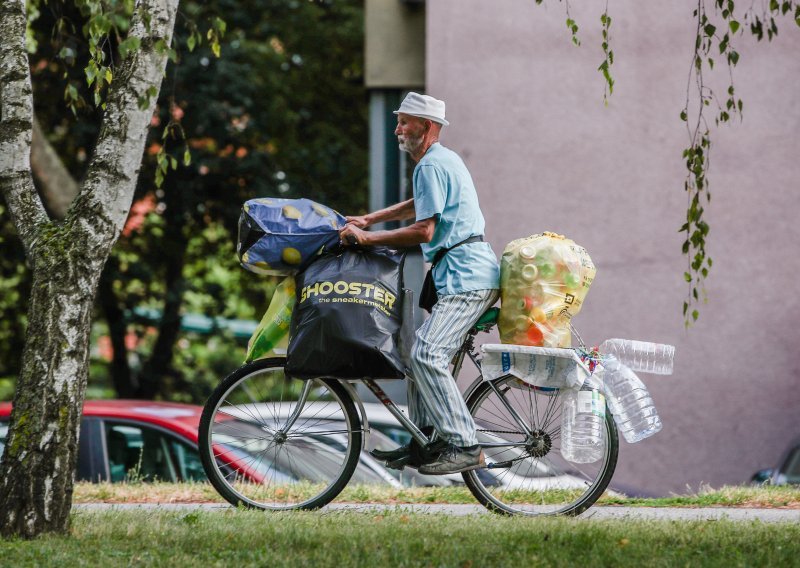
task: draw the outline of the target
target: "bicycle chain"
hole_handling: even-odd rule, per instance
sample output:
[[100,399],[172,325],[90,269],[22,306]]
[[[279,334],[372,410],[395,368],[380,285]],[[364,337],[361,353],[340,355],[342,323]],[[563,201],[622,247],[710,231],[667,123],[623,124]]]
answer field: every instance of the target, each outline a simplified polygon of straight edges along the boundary
[[477,429],[478,432],[497,434],[511,434],[524,435],[524,433],[517,431],[507,431],[489,430]]

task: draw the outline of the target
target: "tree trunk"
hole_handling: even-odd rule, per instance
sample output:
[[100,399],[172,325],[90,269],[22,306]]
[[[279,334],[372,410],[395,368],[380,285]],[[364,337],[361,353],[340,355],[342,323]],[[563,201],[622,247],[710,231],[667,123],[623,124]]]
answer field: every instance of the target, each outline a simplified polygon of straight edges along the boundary
[[159,325],[157,338],[152,351],[139,376],[139,390],[137,398],[152,399],[158,394],[164,394],[164,377],[176,371],[172,367],[174,349],[181,330],[181,308],[186,287],[183,272],[188,241],[181,225],[177,221],[172,227],[168,227],[165,236],[170,241],[164,248],[166,266],[165,285],[166,291],[162,318]]
[[3,534],[31,537],[43,532],[62,532],[68,525],[77,452],[77,441],[88,372],[89,334],[95,290],[104,259],[98,254],[85,250],[86,243],[63,241],[63,234],[56,234],[50,246],[38,253],[47,260],[38,262],[34,270],[29,312],[29,320],[21,372],[18,378],[12,416],[12,423],[0,472],[0,529]]
[[133,381],[133,377],[128,360],[128,350],[125,342],[127,333],[127,324],[124,313],[120,307],[113,289],[113,278],[109,275],[108,265],[99,282],[99,302],[109,328],[109,335],[112,347],[111,376],[117,398],[135,398],[137,388]]
[[155,49],[159,39],[170,45],[178,0],[136,0],[129,36],[140,38],[141,48],[120,63],[109,91],[99,138],[86,179],[62,222],[50,222],[34,187],[30,171],[33,106],[29,66],[25,46],[26,15],[25,0],[4,0],[0,5],[0,147],[0,186],[32,268],[33,278],[27,335],[20,375],[17,382],[6,450],[0,462],[0,536],[18,535],[29,538],[45,532],[67,532],[79,428],[88,370],[88,347],[93,303],[101,270],[129,212],[155,98],[151,97],[148,104],[140,106],[139,100],[149,88],[160,86],[166,63],[166,52]]
[[32,143],[30,157],[32,171],[41,190],[40,195],[48,212],[54,219],[63,219],[69,207],[79,190],[79,186],[66,168],[56,152],[47,139],[38,121],[34,118],[33,122]]

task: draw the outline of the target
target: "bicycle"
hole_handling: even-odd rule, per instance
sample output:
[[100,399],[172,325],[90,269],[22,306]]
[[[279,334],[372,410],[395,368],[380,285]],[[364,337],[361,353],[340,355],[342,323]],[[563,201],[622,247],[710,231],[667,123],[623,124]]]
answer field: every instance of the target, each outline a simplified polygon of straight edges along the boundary
[[[283,372],[285,358],[268,358],[245,364],[223,380],[207,401],[200,421],[199,444],[202,462],[211,484],[232,505],[268,510],[315,510],[329,503],[345,488],[355,470],[370,426],[352,380],[323,377],[305,381],[288,377]],[[465,484],[479,502],[493,512],[514,515],[578,515],[590,507],[607,488],[616,467],[619,446],[617,430],[610,413],[606,411],[603,458],[592,464],[575,464],[565,461],[559,451],[563,391],[536,387],[509,375],[485,382],[480,375],[463,394],[476,425],[488,468],[461,473]],[[469,358],[480,372],[480,357],[473,344],[478,332],[488,332],[497,322],[498,308],[490,308],[468,333],[452,362],[453,376],[458,379],[465,358]],[[423,447],[432,442],[390,399],[373,379],[360,379]]]

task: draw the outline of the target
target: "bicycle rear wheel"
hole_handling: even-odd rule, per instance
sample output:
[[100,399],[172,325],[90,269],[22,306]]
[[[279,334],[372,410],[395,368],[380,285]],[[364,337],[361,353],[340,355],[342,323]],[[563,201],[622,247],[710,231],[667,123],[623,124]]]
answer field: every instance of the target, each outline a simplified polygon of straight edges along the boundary
[[[542,389],[528,385],[514,377],[506,376],[493,381],[496,391],[485,381],[468,398],[467,405],[477,424],[479,441],[483,446],[487,464],[496,464],[502,467],[463,473],[465,483],[479,502],[494,512],[532,516],[545,515],[578,515],[591,506],[604,492],[613,475],[618,455],[618,434],[611,415],[607,412],[604,433],[604,450],[601,460],[587,464],[577,464],[566,461],[560,454],[563,393],[557,389]],[[500,397],[507,402],[530,430],[530,434],[525,431]]]
[[[338,381],[330,379],[314,379],[309,383],[284,375],[285,358],[262,359],[242,366],[222,381],[205,405],[199,428],[199,449],[204,468],[210,481],[220,494],[231,504],[271,510],[314,509],[329,503],[346,486],[358,463],[363,441],[361,421],[350,394]],[[310,387],[303,408],[297,413],[300,396],[305,387]]]

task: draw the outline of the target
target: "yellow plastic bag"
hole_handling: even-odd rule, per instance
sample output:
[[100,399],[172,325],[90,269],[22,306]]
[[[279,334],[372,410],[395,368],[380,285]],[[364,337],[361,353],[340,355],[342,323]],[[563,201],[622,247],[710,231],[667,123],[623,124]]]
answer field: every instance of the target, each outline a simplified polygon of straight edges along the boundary
[[501,306],[498,324],[502,343],[547,347],[569,347],[571,343],[569,320],[580,311],[596,272],[595,267],[585,249],[561,235],[547,232],[516,240],[507,245],[501,259]]
[[287,352],[290,326],[292,312],[296,301],[294,276],[288,276],[278,285],[268,308],[259,325],[248,343],[248,349],[245,363],[258,359],[277,356],[285,356]]

